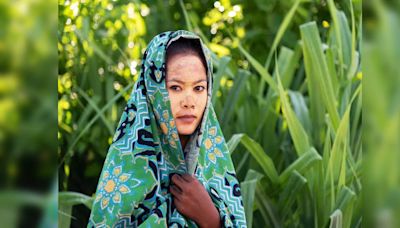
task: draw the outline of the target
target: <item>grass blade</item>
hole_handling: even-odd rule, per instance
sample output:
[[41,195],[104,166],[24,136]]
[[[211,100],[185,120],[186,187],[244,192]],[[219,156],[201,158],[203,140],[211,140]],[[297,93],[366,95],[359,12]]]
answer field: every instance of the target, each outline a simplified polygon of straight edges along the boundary
[[261,146],[256,142],[249,137],[247,135],[243,134],[241,140],[242,145],[248,150],[253,157],[260,165],[264,172],[266,176],[268,176],[272,183],[277,184],[279,179],[277,171],[271,158],[266,154]]
[[214,74],[213,78],[214,78],[213,82],[213,86],[212,95],[213,93],[212,99],[212,103],[215,104],[217,97],[217,92],[219,89],[220,85],[220,81],[226,70],[228,64],[231,60],[231,57],[227,56],[225,56],[221,58],[218,63],[218,69],[216,73]]
[[335,210],[330,217],[330,223],[329,228],[340,228],[344,227],[342,225],[342,212],[339,210]]
[[254,201],[255,195],[257,184],[257,183],[263,176],[263,175],[251,169],[247,172],[245,180],[239,185],[241,185],[241,189],[246,218],[247,226],[252,228]]
[[260,75],[262,79],[266,81],[273,90],[277,91],[277,87],[275,82],[272,77],[264,67],[253,57],[242,47],[240,43],[239,44],[239,50],[243,53],[250,63]]
[[284,90],[279,76],[279,71],[278,73],[278,85],[280,100],[281,98],[282,108],[283,114],[288,124],[290,133],[296,149],[298,156],[300,156],[307,151],[308,151],[311,146],[310,145],[307,133],[306,132],[295,114],[291,107]]
[[290,176],[292,175],[293,171],[297,170],[299,173],[303,174],[318,161],[322,160],[322,158],[314,148],[311,148],[310,150],[302,155],[288,167],[285,169],[279,177],[280,182],[282,185],[286,185],[286,183]]
[[[335,97],[329,72],[327,64],[323,54],[321,41],[318,32],[317,26],[315,22],[310,22],[300,26],[301,35],[303,43],[303,49],[304,61],[306,65],[306,71],[309,82],[313,84],[309,91],[312,96],[321,96],[322,98],[323,104],[328,112],[331,121],[335,131],[338,127],[340,118],[336,108],[337,106],[337,102]],[[321,103],[315,104],[315,103],[311,105],[321,105]]]
[[75,192],[60,192],[58,195],[59,204],[62,205],[67,205],[72,206],[80,204],[84,204],[87,208],[91,209],[92,208],[93,200],[94,200],[92,197],[85,195],[81,193]]
[[264,66],[265,69],[268,69],[273,55],[286,30],[289,26],[298,7],[300,3],[300,0],[296,0],[295,2],[289,11],[286,15],[279,28],[275,37]]
[[227,143],[228,149],[231,154],[234,152],[237,146],[240,142],[243,136],[243,134],[234,134],[229,140]]
[[250,74],[250,72],[246,70],[238,69],[238,74],[233,86],[230,90],[228,97],[225,104],[224,103],[224,108],[221,117],[222,121],[221,126],[226,126],[232,116],[235,105],[237,102],[238,96],[245,84],[245,82]]
[[304,187],[307,182],[307,179],[300,174],[300,173],[295,170],[291,172],[290,177],[284,188],[283,192],[279,195],[279,200],[282,216],[284,219],[291,211],[291,207],[295,201],[298,196],[301,192],[300,190]]
[[83,90],[78,87],[77,86],[77,91],[88,103],[100,116],[101,119],[107,128],[111,136],[114,132],[114,130],[110,123],[106,118],[103,113],[100,113],[100,110],[96,104]]
[[187,11],[184,5],[183,0],[179,0],[179,3],[181,8],[184,15],[185,20],[187,29],[190,31],[193,31],[193,26],[191,24]]

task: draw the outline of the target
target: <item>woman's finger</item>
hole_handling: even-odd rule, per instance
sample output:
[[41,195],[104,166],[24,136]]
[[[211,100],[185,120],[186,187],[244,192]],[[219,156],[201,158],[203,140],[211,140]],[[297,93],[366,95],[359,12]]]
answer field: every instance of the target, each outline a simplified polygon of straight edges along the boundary
[[182,176],[182,180],[183,178],[186,182],[191,183],[193,181],[193,177],[191,175],[187,174],[183,174]]
[[183,191],[184,191],[186,182],[182,177],[179,176],[181,175],[176,174],[171,177],[172,182],[176,185]]
[[180,198],[180,197],[182,193],[182,192],[177,186],[173,185],[170,186],[170,191],[172,195],[176,198]]

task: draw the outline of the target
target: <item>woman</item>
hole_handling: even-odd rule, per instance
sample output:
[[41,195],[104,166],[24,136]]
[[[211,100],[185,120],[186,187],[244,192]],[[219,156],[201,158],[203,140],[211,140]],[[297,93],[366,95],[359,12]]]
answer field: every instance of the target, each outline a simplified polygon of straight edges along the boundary
[[155,227],[245,227],[246,223],[239,185],[229,152],[211,103],[212,79],[212,67],[209,50],[204,46],[198,36],[188,31],[179,30],[174,32],[165,32],[153,38],[144,54],[140,76],[123,113],[105,162],[94,201],[88,227],[134,227],[138,226]]

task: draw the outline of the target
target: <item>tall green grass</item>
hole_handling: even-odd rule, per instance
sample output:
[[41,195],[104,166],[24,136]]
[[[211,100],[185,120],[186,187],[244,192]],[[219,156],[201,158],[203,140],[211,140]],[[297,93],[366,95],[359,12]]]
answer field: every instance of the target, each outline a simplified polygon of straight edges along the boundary
[[400,95],[399,91],[400,81],[400,69],[397,62],[400,57],[400,26],[399,5],[393,2],[381,1],[373,1],[367,4],[366,10],[371,13],[366,17],[365,38],[363,38],[363,68],[368,78],[364,86],[368,92],[363,94],[364,101],[363,113],[364,111],[363,127],[365,131],[363,135],[364,159],[364,205],[368,205],[365,209],[365,224],[369,227],[400,227],[400,221],[400,169],[400,143],[399,139],[400,129]]
[[[265,65],[261,63],[239,43],[239,50],[252,66],[247,83],[249,89],[235,87],[236,83],[243,84],[243,80],[239,69],[234,77],[234,85],[224,100],[220,99],[222,110],[230,110],[233,114],[225,122],[226,114],[221,115],[222,127],[226,135],[232,135],[229,143],[232,155],[237,165],[238,176],[242,178],[242,190],[248,225],[255,227],[265,226],[272,227],[357,227],[361,225],[361,140],[361,100],[362,82],[356,75],[360,73],[358,45],[355,39],[358,35],[359,26],[355,24],[353,7],[349,8],[351,21],[348,21],[344,12],[337,9],[332,1],[327,1],[331,18],[331,25],[324,41],[316,23],[312,21],[304,24],[299,27],[301,37],[294,51],[281,45],[278,51],[279,42],[300,2],[296,1],[283,21],[269,53]],[[300,83],[296,77],[301,69],[304,69],[304,77]],[[232,93],[239,97],[235,106],[231,106]],[[235,125],[226,123],[235,119]],[[274,55],[274,66],[270,66]],[[245,132],[240,134],[231,134],[236,132]]]

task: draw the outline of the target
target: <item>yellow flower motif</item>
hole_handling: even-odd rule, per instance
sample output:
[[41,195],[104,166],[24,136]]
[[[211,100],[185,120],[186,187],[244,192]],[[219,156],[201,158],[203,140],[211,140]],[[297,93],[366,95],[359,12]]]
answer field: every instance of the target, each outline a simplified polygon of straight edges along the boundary
[[128,180],[129,176],[127,174],[123,174],[119,176],[119,180],[120,182],[124,182]]
[[105,191],[109,193],[113,191],[116,185],[114,181],[112,180],[108,180],[104,188]]
[[223,155],[221,151],[217,148],[216,149],[215,147],[214,152],[216,155],[216,156],[221,157],[223,157]]
[[103,198],[101,202],[101,208],[103,209],[107,206],[109,202],[109,198]]
[[116,203],[120,203],[122,196],[121,194],[125,194],[131,192],[128,186],[123,183],[127,182],[130,178],[131,174],[126,173],[122,173],[122,166],[117,166],[113,168],[111,173],[108,171],[104,171],[103,178],[100,184],[101,188],[97,196],[96,195],[95,203],[100,201],[102,210],[107,207],[111,202]]
[[176,148],[176,144],[175,141],[171,139],[169,142],[172,147],[175,148]]
[[129,189],[124,185],[122,185],[119,189],[120,192],[124,193],[129,192]]
[[166,120],[170,119],[169,118],[168,110],[167,112],[166,109],[163,113],[163,118]]
[[213,162],[215,164],[216,163],[216,159],[215,154],[211,153],[209,153],[208,156],[209,160]]
[[174,132],[173,134],[172,132],[172,137],[174,140],[178,140],[179,139],[177,134]]
[[121,200],[121,194],[118,192],[116,192],[113,198],[113,200],[115,203],[119,203]]
[[217,128],[213,127],[209,129],[209,134],[213,136],[217,135],[216,134],[216,129]]
[[208,137],[205,141],[205,146],[208,151],[212,146],[212,142]]
[[[204,143],[207,153],[209,160],[215,164],[217,159],[217,157],[223,158],[224,156],[222,152],[218,147],[217,144],[221,144],[223,142],[223,138],[220,136],[216,136],[217,134],[217,130],[219,130],[215,127],[213,127],[208,130],[208,132],[209,138],[205,139]],[[212,137],[215,136],[217,137]]]
[[121,166],[117,166],[119,167],[115,167],[113,170],[113,175],[118,176],[119,176],[119,175],[121,172]]
[[165,123],[161,123],[160,126],[163,133],[166,134],[168,133],[168,129]]

